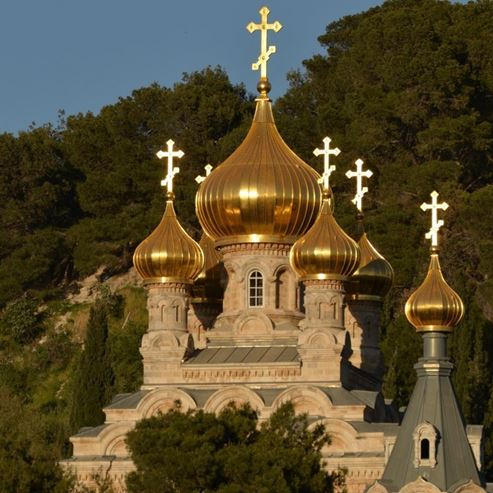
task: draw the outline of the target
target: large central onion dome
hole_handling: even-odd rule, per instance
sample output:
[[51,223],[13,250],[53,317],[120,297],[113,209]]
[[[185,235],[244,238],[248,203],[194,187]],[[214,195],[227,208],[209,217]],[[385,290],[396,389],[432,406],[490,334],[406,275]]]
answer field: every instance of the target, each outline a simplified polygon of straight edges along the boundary
[[200,273],[204,264],[204,255],[199,245],[190,237],[179,223],[175,213],[172,200],[167,200],[165,212],[160,223],[152,233],[138,245],[135,251],[133,259],[135,267],[146,283],[158,283],[177,282],[191,284]]
[[428,332],[432,331],[447,332],[451,332],[461,319],[464,312],[463,302],[459,296],[447,283],[443,277],[437,253],[432,253],[427,275],[421,286],[417,288],[407,301],[405,307],[406,316],[411,324],[415,326],[418,332]]
[[318,182],[319,174],[295,154],[285,143],[277,130],[272,113],[271,103],[264,91],[257,100],[256,112],[250,130],[245,139],[235,152],[211,173],[200,187],[196,197],[196,209],[199,220],[204,230],[215,242],[216,246],[223,246],[235,243],[253,243],[266,242],[291,244],[309,229],[317,217],[320,208],[321,192]]
[[292,267],[303,280],[343,280],[350,276],[358,266],[360,258],[359,248],[355,241],[347,235],[337,223],[332,213],[327,192],[327,198],[324,199],[319,217],[309,231],[293,245],[290,254],[290,262]]

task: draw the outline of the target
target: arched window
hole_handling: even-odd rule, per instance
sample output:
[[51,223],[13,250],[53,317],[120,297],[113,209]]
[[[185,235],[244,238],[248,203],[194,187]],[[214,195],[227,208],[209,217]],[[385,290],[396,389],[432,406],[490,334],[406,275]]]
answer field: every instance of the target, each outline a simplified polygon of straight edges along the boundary
[[437,463],[436,459],[439,436],[438,430],[431,424],[427,422],[425,422],[418,425],[415,429],[413,435],[415,447],[415,452],[414,465],[416,468],[421,467],[435,467]]
[[248,278],[248,307],[262,307],[264,304],[263,296],[264,294],[264,282],[262,273],[256,270],[251,272]]
[[429,460],[430,456],[430,444],[429,440],[425,438],[421,440],[420,448],[421,448],[420,454],[422,460]]
[[285,270],[281,270],[276,274],[275,283],[275,309],[289,309],[289,290],[288,292],[290,286],[289,281],[289,273]]

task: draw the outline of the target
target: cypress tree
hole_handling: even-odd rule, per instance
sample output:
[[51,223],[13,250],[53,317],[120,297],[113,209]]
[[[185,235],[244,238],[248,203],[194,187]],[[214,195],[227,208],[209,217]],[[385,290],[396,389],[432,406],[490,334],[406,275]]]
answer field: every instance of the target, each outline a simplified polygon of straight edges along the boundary
[[81,426],[96,426],[104,422],[103,406],[107,404],[111,398],[114,376],[110,361],[110,353],[108,345],[108,318],[106,305],[99,300],[91,309],[87,329],[85,347],[81,355],[75,376],[74,387],[70,419],[71,430],[77,431]]

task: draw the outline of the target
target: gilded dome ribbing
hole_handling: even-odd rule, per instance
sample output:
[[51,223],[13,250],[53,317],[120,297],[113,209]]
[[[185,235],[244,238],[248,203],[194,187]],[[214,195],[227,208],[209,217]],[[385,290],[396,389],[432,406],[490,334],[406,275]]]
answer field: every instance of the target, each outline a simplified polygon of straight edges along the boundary
[[351,276],[347,285],[347,292],[352,299],[360,300],[381,301],[391,288],[393,281],[394,273],[391,265],[376,249],[369,240],[366,233],[364,231],[358,242],[361,255],[358,269]]
[[407,301],[405,307],[406,316],[411,324],[415,326],[418,332],[428,332],[432,331],[451,332],[461,319],[464,312],[463,302],[459,296],[447,283],[443,277],[440,266],[438,254],[432,253],[427,275],[423,283],[412,294]]
[[172,200],[167,200],[165,212],[158,226],[147,238],[142,241],[135,251],[133,261],[135,267],[145,282],[180,282],[191,283],[201,272],[204,262],[204,256],[200,247],[186,232],[178,222]]
[[315,220],[320,210],[321,192],[318,182],[319,174],[302,160],[285,144],[276,127],[272,113],[271,103],[265,92],[257,100],[256,112],[249,133],[234,153],[219,166],[214,169],[200,187],[196,196],[196,209],[199,220],[205,232],[219,245],[238,243],[277,242],[290,244],[307,231]]
[[221,261],[221,257],[219,253],[215,248],[213,240],[204,232],[199,243],[204,255],[204,265],[202,270],[196,280],[193,286],[192,291],[195,303],[199,302],[218,301],[223,299],[224,290],[223,283],[226,277],[224,266]]
[[290,262],[292,267],[303,280],[320,279],[343,280],[350,276],[358,266],[360,258],[359,248],[355,241],[348,236],[336,222],[331,210],[329,199],[324,199],[320,214],[314,224],[307,233],[294,244],[290,253]]

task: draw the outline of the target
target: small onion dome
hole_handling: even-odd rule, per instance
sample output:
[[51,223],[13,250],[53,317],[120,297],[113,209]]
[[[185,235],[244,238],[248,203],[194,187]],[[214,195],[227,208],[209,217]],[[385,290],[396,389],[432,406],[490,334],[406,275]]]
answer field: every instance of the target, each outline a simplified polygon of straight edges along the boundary
[[204,232],[199,243],[204,255],[204,266],[202,270],[193,285],[192,291],[195,303],[199,302],[216,301],[222,300],[224,292],[223,285],[225,278],[225,270],[219,252],[215,249],[213,240]]
[[391,288],[393,281],[394,274],[393,269],[389,262],[374,248],[364,231],[358,242],[361,255],[359,267],[350,278],[347,287],[347,292],[351,299],[358,300],[381,301]]
[[320,210],[321,192],[318,182],[319,174],[294,153],[285,143],[277,130],[272,113],[271,103],[265,92],[257,100],[256,112],[250,130],[243,142],[222,164],[215,168],[201,185],[196,196],[196,209],[198,218],[204,230],[215,242],[216,246],[223,246],[238,243],[256,243],[263,242],[291,244],[309,229],[314,222]]
[[437,253],[432,253],[429,267],[427,275],[423,283],[412,294],[407,301],[405,307],[406,316],[410,323],[415,326],[418,332],[429,332],[433,331],[444,332],[451,332],[461,319],[464,313],[464,308],[463,303],[460,297],[447,283],[443,277]]
[[145,282],[153,283],[179,282],[191,284],[201,271],[204,263],[204,256],[200,247],[186,232],[179,223],[171,200],[167,200],[165,212],[159,224],[153,232],[139,244],[134,254],[133,261],[135,267]]
[[292,267],[303,280],[314,280],[318,279],[343,280],[350,276],[358,266],[360,258],[360,253],[357,243],[347,235],[335,220],[330,207],[329,198],[324,198],[320,214],[311,229],[293,245],[290,254],[290,262]]

